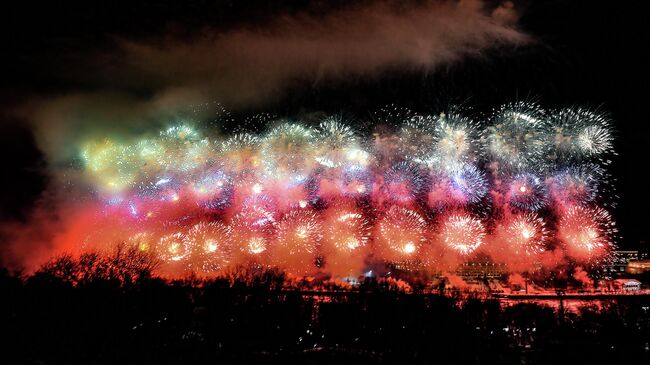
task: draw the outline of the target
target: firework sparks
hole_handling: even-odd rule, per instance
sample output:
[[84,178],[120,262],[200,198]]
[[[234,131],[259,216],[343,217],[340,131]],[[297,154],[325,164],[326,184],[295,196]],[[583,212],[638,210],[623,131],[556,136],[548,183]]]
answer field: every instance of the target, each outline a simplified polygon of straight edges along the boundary
[[420,214],[415,211],[397,206],[393,206],[377,224],[378,230],[376,237],[380,256],[386,261],[393,264],[401,269],[410,269],[418,264],[419,255],[422,248],[427,242],[427,222]]
[[558,225],[558,237],[566,244],[567,254],[578,260],[585,261],[599,260],[606,256],[613,247],[612,238],[616,231],[615,225],[607,211],[599,207],[572,206],[564,211]]
[[281,121],[263,135],[243,133],[220,137],[190,121],[175,123],[156,133],[148,133],[140,139],[105,138],[80,144],[81,173],[93,194],[89,200],[97,203],[95,226],[89,225],[82,247],[102,249],[121,241],[158,257],[166,265],[208,274],[249,262],[284,268],[291,273],[308,274],[321,270],[340,276],[361,274],[364,267],[378,261],[403,270],[417,269],[450,257],[470,258],[477,250],[505,261],[519,259],[531,261],[555,242],[562,242],[563,255],[582,261],[596,261],[605,256],[613,244],[615,230],[609,214],[599,206],[606,185],[605,156],[613,152],[612,131],[607,118],[586,109],[574,108],[548,112],[533,104],[517,103],[502,107],[484,121],[467,118],[458,107],[448,114],[420,115],[397,108],[391,109],[385,122],[402,122],[396,133],[374,133],[369,144],[368,135],[352,128],[340,117],[324,118],[315,129],[296,122]]
[[509,185],[509,189],[507,195],[509,203],[512,208],[532,211],[536,211],[544,207],[547,202],[547,195],[546,188],[540,178],[532,174],[519,174],[512,179]]
[[194,249],[193,265],[199,267],[202,273],[213,273],[223,269],[228,263],[231,240],[231,232],[229,227],[220,222],[200,222],[192,227],[184,238],[186,245]]
[[613,147],[613,139],[609,119],[604,116],[583,108],[567,108],[551,114],[549,121],[550,136],[551,142],[555,149],[555,154],[550,155],[560,160],[579,160],[583,158],[598,158],[612,151]]
[[314,267],[315,256],[322,237],[322,227],[315,212],[307,210],[296,210],[288,213],[278,224],[276,239],[276,244],[273,249],[274,261],[287,270],[292,273],[297,273],[310,272]]
[[334,274],[341,276],[356,275],[360,275],[362,271],[365,257],[367,255],[371,236],[371,226],[369,221],[363,213],[363,212],[352,205],[343,205],[328,209],[324,214],[323,227],[324,225],[324,233],[322,243],[322,251],[325,257],[326,269]]
[[503,106],[495,115],[493,125],[487,128],[486,147],[488,154],[506,170],[513,170],[518,171],[528,169],[534,169],[543,157],[545,144],[544,140],[545,136],[544,112],[536,105],[521,103]]
[[506,241],[508,248],[513,255],[521,255],[534,256],[544,251],[546,242],[548,238],[548,232],[543,219],[534,213],[527,212],[527,213],[518,214],[504,220],[497,229],[497,235]]
[[567,168],[563,171],[551,177],[549,185],[551,197],[559,204],[587,204],[595,200],[599,193],[599,180],[598,176],[603,174],[601,170],[597,165],[590,164],[582,166],[572,166]]
[[409,204],[414,202],[425,192],[426,186],[426,177],[416,165],[404,161],[396,164],[387,170],[384,175],[384,187],[389,199],[393,202],[400,204]]
[[159,241],[157,245],[156,251],[161,259],[168,262],[177,262],[185,260],[191,251],[191,247],[186,240],[185,235],[181,232],[174,233],[163,236]]
[[440,229],[439,233],[443,243],[446,247],[462,255],[469,255],[482,245],[485,234],[484,226],[480,220],[464,212],[454,212],[444,217],[440,225]]

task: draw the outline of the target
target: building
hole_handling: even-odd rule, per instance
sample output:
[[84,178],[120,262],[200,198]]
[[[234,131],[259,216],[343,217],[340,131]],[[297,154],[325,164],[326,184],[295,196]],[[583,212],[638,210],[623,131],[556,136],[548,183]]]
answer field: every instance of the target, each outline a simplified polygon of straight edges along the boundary
[[486,260],[482,260],[478,261],[466,262],[459,266],[456,273],[459,276],[465,278],[497,278],[501,276],[506,272],[505,265],[496,263]]
[[618,250],[613,252],[612,256],[612,260],[609,265],[605,267],[606,272],[613,274],[620,273],[624,273],[626,270],[630,261],[635,261],[639,260],[639,251],[635,250]]
[[625,291],[639,291],[641,288],[641,282],[637,280],[633,279],[618,279],[614,281],[614,284],[615,288]]
[[640,260],[638,261],[630,261],[628,264],[626,271],[627,272],[631,274],[639,274],[643,273],[648,272],[650,271],[650,260]]

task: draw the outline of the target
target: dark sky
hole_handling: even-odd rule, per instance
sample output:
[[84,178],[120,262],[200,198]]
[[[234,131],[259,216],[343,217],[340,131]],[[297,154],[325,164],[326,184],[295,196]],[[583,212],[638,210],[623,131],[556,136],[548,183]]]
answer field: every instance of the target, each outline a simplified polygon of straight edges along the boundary
[[[389,103],[425,110],[450,101],[461,101],[485,110],[508,101],[535,98],[544,106],[591,105],[610,112],[616,127],[618,155],[612,169],[619,198],[615,216],[623,237],[621,246],[632,247],[649,238],[650,200],[648,173],[650,152],[649,101],[650,94],[648,9],[645,1],[606,1],[550,0],[515,2],[520,13],[519,27],[534,38],[534,42],[524,47],[492,50],[430,72],[393,70],[378,76],[295,84],[280,98],[262,107],[278,114],[291,114],[303,110],[342,111],[363,115]],[[94,72],[86,62],[89,54],[109,51],[116,38],[143,39],[171,33],[178,37],[191,37],[207,25],[214,29],[228,29],[234,26],[253,25],[271,21],[277,16],[296,13],[325,14],[349,2],[269,1],[194,1],[182,2],[170,1],[117,1],[96,3],[84,1],[50,2],[44,5],[35,1],[3,3],[0,8],[0,35],[3,53],[0,75],[0,108],[6,110],[36,97],[50,97],[72,92],[97,90],[103,87],[83,72]],[[45,164],[28,127],[22,121],[2,113],[0,123],[0,152],[3,157],[4,172],[0,182],[0,218],[5,219],[20,218],[26,214],[46,184]],[[146,94],[152,90],[136,88],[132,92]]]

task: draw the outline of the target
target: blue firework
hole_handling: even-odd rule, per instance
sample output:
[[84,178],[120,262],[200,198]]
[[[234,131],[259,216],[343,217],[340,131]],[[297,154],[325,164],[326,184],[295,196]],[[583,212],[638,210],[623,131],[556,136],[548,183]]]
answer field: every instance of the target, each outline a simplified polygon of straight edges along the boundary
[[507,197],[509,204],[513,208],[531,211],[535,211],[545,207],[548,201],[548,194],[545,186],[543,180],[533,174],[527,173],[523,173],[515,176],[509,183]]
[[595,200],[599,194],[600,176],[602,173],[602,169],[596,165],[588,164],[568,167],[555,175],[549,180],[549,188],[552,198],[558,202],[565,203],[583,205],[591,202]]
[[461,194],[464,201],[471,203],[477,203],[486,196],[488,189],[488,184],[483,172],[473,165],[466,164],[461,168],[450,175],[450,184],[453,191]]
[[395,202],[400,203],[412,203],[426,193],[427,187],[427,177],[417,165],[406,161],[401,161],[388,169],[384,174],[384,189],[390,199]]
[[369,195],[372,190],[372,186],[373,180],[372,175],[368,169],[364,167],[356,165],[351,165],[344,168],[341,179],[343,194],[346,196],[353,198],[361,198]]

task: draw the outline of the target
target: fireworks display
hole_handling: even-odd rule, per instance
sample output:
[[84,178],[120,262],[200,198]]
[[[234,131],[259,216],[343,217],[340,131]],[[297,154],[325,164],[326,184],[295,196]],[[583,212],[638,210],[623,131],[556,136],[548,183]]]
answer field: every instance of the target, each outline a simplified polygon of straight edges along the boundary
[[108,138],[88,141],[80,146],[82,184],[89,192],[94,217],[79,239],[79,249],[106,250],[122,242],[160,258],[166,271],[173,273],[195,272],[210,276],[237,265],[252,263],[280,268],[298,276],[324,272],[341,277],[361,274],[378,265],[403,271],[438,270],[453,257],[456,263],[482,254],[507,264],[510,256],[528,263],[526,271],[537,266],[545,252],[577,262],[602,262],[614,246],[616,228],[604,206],[610,205],[601,194],[613,143],[612,130],[607,117],[582,108],[545,110],[533,103],[515,103],[498,108],[492,115],[471,119],[457,107],[453,112],[427,115],[396,109],[389,120],[378,119],[378,123],[402,122],[393,132],[361,133],[341,117],[327,117],[313,124],[287,120],[270,123],[265,133],[221,135],[192,121],[176,122],[155,134],[145,134],[139,139]]
[[498,226],[495,231],[497,236],[501,238],[512,255],[530,257],[539,254],[545,250],[545,245],[548,238],[548,231],[545,226],[545,221],[534,213],[527,212],[527,213],[516,214],[503,220]]
[[606,254],[611,245],[611,237],[614,232],[614,226],[609,213],[602,208],[598,207],[593,207],[571,206],[563,214],[558,225],[558,235],[562,241],[566,246],[567,254],[580,260],[589,260],[598,259]]
[[465,213],[454,212],[443,218],[439,232],[441,240],[445,247],[454,251],[462,255],[469,255],[479,248],[483,243],[483,239],[485,235],[485,230],[481,221],[477,218]]
[[385,259],[398,265],[397,267],[409,269],[417,265],[422,258],[422,250],[427,241],[427,223],[421,215],[414,211],[409,209],[396,206],[392,206],[379,221],[377,224],[377,231],[375,235],[377,245],[377,253]]

